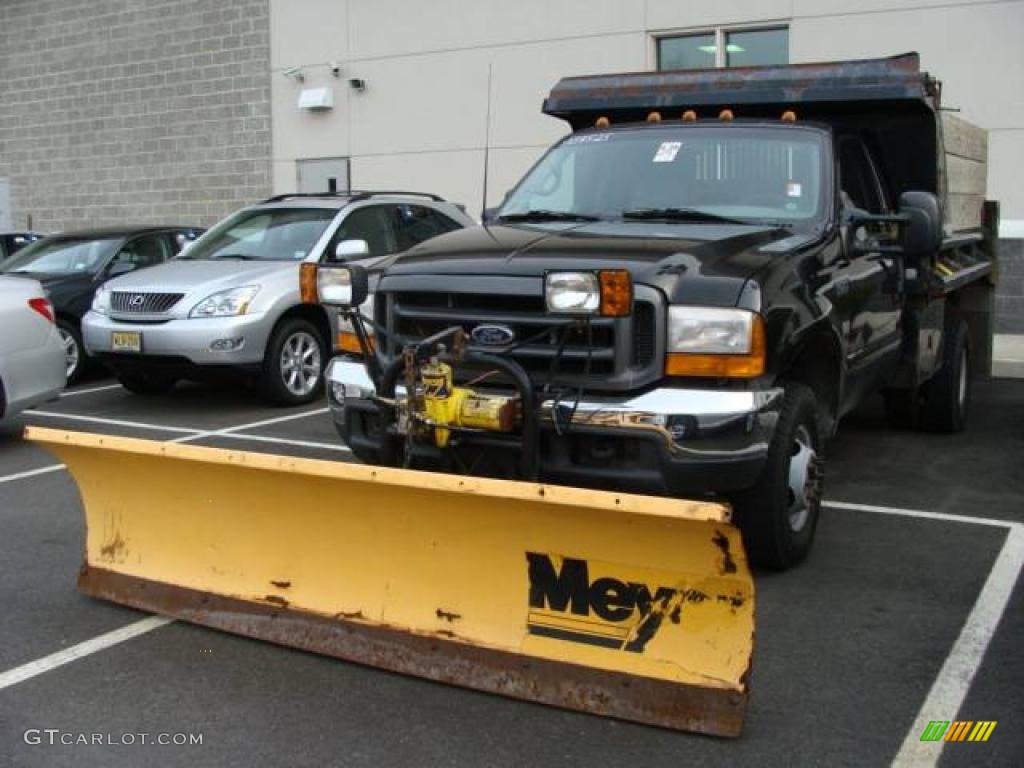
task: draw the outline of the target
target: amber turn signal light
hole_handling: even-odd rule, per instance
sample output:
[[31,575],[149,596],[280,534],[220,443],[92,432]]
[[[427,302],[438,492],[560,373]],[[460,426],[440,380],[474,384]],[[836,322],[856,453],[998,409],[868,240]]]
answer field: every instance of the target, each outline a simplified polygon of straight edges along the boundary
[[602,270],[598,272],[601,296],[599,315],[609,317],[622,317],[627,316],[632,312],[633,290],[631,276],[628,270]]
[[[339,349],[343,352],[361,355],[362,351],[357,335],[353,332],[347,331],[342,331],[338,333],[336,341]],[[368,345],[371,352],[375,351],[375,339],[370,335],[367,339]]]

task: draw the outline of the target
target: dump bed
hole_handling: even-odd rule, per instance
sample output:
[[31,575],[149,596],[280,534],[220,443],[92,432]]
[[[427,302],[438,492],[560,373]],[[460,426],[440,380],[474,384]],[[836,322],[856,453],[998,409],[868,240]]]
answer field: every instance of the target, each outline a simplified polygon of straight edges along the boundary
[[563,78],[552,90],[542,107],[545,113],[568,121],[575,131],[592,125],[601,116],[613,122],[643,121],[654,110],[665,120],[680,119],[685,110],[694,110],[700,118],[715,118],[723,107],[732,110],[736,117],[777,118],[786,110],[794,110],[799,119],[819,121],[863,135],[882,164],[893,201],[908,189],[931,191],[939,197],[944,209],[944,227],[947,237],[980,231],[987,173],[987,132],[941,110],[941,83],[920,69],[919,54],[912,53],[886,58],[777,66],[617,74]]

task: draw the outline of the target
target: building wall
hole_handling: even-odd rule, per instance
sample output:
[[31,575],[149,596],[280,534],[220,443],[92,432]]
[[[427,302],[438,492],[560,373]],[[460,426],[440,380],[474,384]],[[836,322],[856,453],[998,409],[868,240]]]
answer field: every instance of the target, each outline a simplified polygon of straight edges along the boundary
[[[561,76],[655,68],[654,36],[672,31],[691,31],[714,26],[780,22],[789,25],[791,62],[884,56],[915,50],[921,53],[923,67],[944,80],[944,103],[990,132],[989,197],[1001,200],[1005,237],[1024,238],[1024,186],[1017,181],[1024,169],[1024,49],[1018,39],[1024,24],[1024,0],[725,0],[703,3],[670,0],[482,0],[431,0],[271,0],[271,39],[274,190],[279,193],[295,189],[297,158],[350,157],[352,186],[431,190],[465,204],[474,215],[482,209],[484,145],[490,148],[488,202],[492,206],[553,141],[565,133],[564,124],[539,112],[544,95]],[[1024,332],[1024,296],[1012,241],[1006,248],[1008,260],[998,298],[1002,331]],[[325,113],[302,112],[295,106],[302,87],[332,87],[335,109]],[[355,93],[347,85],[348,78],[364,79],[367,90]],[[303,83],[281,74],[291,67],[302,67]],[[491,119],[487,121],[488,67],[491,71]],[[332,76],[328,63],[341,64],[340,77]]]
[[11,227],[26,227],[30,216],[35,229],[48,232],[97,224],[166,222],[208,224],[271,190],[269,0],[84,0],[3,0],[0,4],[0,179],[10,179]]

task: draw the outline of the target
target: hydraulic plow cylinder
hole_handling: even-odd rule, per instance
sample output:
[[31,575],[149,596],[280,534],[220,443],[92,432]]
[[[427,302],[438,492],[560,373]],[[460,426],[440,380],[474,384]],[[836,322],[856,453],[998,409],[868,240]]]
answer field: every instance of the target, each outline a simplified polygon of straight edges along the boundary
[[739,735],[746,707],[754,627],[753,585],[739,535],[726,506],[527,483],[464,477],[30,428],[28,438],[47,445],[65,462],[81,492],[88,534],[78,586],[85,594],[220,629],[404,673],[552,705],[666,727],[729,736]]

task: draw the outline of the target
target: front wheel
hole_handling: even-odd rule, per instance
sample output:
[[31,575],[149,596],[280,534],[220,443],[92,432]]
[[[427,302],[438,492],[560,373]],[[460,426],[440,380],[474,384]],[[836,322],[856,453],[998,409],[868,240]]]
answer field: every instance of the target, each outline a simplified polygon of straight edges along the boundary
[[87,358],[81,336],[77,328],[70,323],[63,320],[58,320],[57,326],[64,350],[66,366],[66,380],[68,386],[77,383],[82,377],[86,367]]
[[319,395],[323,384],[323,371],[327,354],[326,346],[317,327],[302,318],[291,318],[282,322],[275,330],[268,345],[264,362],[263,379],[264,390],[273,401],[281,405],[300,405],[310,402]]
[[751,561],[756,565],[776,570],[785,570],[802,562],[810,551],[820,512],[823,478],[822,444],[817,425],[817,401],[812,391],[804,385],[796,382],[786,385],[784,399],[763,472],[757,484],[734,498],[738,520]]

